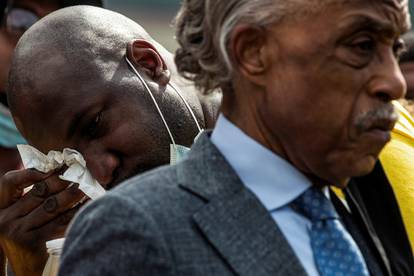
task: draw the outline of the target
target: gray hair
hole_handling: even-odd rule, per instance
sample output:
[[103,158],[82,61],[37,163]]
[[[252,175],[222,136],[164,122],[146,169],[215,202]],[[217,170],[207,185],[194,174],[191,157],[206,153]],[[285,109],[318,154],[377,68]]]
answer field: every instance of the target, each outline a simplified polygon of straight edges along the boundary
[[[346,0],[228,0],[184,0],[181,8],[176,18],[176,37],[179,47],[176,52],[175,62],[179,73],[189,80],[194,81],[196,86],[206,93],[217,88],[225,90],[231,89],[231,83],[233,68],[228,51],[228,44],[232,32],[237,25],[244,24],[260,28],[279,22],[286,18],[296,18],[317,11],[331,3],[340,3]],[[406,8],[407,0],[380,0],[386,2],[398,2],[400,7]]]

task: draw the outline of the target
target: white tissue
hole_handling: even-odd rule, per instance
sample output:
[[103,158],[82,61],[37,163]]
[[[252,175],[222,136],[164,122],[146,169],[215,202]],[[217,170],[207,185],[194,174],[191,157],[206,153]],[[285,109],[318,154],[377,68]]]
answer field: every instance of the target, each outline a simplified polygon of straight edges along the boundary
[[63,248],[64,243],[65,239],[66,238],[58,238],[60,239],[51,240],[46,242],[46,246],[48,253],[51,253],[56,252],[59,254],[60,254]]
[[85,193],[90,199],[95,199],[105,194],[104,188],[94,179],[89,171],[86,167],[86,162],[81,154],[75,150],[65,148],[63,152],[55,151],[51,151],[46,155],[30,145],[17,145],[24,167],[27,169],[33,168],[44,173],[47,173],[64,165],[68,166],[68,168],[59,178],[63,180],[79,184],[79,189]]

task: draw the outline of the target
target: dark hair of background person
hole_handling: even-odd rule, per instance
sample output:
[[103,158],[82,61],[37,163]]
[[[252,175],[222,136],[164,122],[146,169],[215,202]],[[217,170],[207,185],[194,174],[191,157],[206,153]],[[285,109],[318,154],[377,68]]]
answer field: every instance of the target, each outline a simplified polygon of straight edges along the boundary
[[2,1],[1,3],[0,1],[0,22],[2,21],[5,9],[7,5],[7,2],[6,1]]
[[102,7],[104,6],[104,1],[100,0],[59,0],[61,7],[65,7],[79,5],[90,5]]
[[400,60],[400,64],[411,62],[414,62],[414,31],[411,31],[403,36],[403,39],[405,43],[406,47],[406,51],[401,55]]

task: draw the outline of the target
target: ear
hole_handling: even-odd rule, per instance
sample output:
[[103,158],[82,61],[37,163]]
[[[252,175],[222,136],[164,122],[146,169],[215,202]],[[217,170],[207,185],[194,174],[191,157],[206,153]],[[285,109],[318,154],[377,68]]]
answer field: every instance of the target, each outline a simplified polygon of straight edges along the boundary
[[268,63],[265,56],[266,52],[265,50],[266,42],[266,31],[262,28],[261,28],[242,25],[235,28],[233,31],[230,42],[230,52],[232,55],[233,60],[237,65],[237,69],[242,76],[257,85],[264,86],[266,82],[265,79],[265,75]]
[[130,41],[127,46],[127,57],[136,68],[138,70],[144,71],[147,75],[149,77],[160,85],[164,86],[169,83],[171,74],[166,65],[163,59],[159,53],[153,45],[149,42],[145,40],[137,39],[136,40]]

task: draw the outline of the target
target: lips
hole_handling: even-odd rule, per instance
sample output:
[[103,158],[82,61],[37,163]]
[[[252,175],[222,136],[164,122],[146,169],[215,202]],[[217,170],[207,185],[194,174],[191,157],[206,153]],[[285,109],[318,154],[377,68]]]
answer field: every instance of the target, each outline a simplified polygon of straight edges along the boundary
[[390,141],[391,137],[391,132],[397,121],[398,117],[397,115],[395,116],[391,116],[384,118],[379,119],[372,121],[368,128],[362,133],[362,134],[370,137],[373,141],[377,141],[380,144],[385,144]]
[[390,116],[392,117],[384,118],[380,119],[373,122],[372,122],[371,126],[366,130],[368,131],[375,131],[373,130],[388,132],[392,131],[398,119],[398,117],[396,116]]

